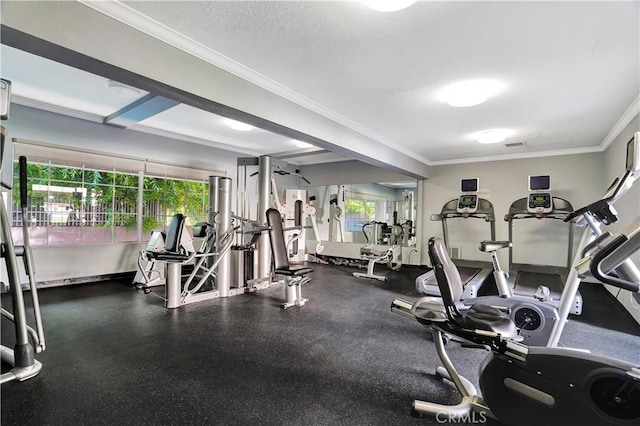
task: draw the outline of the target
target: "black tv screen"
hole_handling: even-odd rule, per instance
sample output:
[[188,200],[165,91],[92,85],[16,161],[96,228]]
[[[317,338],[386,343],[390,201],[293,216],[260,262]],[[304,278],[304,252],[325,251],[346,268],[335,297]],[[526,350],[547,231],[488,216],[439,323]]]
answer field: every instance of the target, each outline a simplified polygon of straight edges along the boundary
[[461,192],[477,192],[479,187],[479,179],[477,178],[474,178],[470,179],[462,179],[461,182]]
[[529,191],[546,191],[550,190],[550,175],[540,175],[538,176],[529,176]]

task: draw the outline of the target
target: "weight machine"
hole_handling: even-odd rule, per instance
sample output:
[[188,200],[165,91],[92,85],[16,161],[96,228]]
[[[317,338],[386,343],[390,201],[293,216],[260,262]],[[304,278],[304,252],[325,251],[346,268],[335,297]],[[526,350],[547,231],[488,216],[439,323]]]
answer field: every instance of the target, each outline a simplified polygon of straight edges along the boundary
[[[380,222],[368,222],[363,225],[362,229],[367,243],[364,247],[361,247],[360,252],[361,258],[368,261],[366,273],[356,272],[353,273],[353,277],[374,279],[382,281],[388,281],[388,276],[384,275],[374,274],[375,263],[385,263],[390,270],[396,271],[400,269],[402,265],[402,247],[397,244],[389,245],[379,244],[383,239],[376,237],[376,233],[377,225],[387,225]],[[369,237],[364,229],[368,226],[373,226],[374,231],[373,236],[374,243],[370,243]]]

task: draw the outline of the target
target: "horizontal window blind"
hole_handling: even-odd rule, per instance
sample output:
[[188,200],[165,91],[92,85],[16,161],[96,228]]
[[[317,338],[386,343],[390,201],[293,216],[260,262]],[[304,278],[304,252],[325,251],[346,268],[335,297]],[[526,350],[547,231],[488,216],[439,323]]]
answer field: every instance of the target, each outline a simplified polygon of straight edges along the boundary
[[24,155],[29,160],[35,162],[50,162],[56,165],[74,167],[83,167],[107,170],[114,170],[124,172],[137,172],[142,171],[146,174],[157,176],[194,180],[206,180],[210,176],[226,176],[226,170],[209,170],[199,167],[162,162],[91,150],[83,150],[55,145],[42,142],[13,138],[15,158]]

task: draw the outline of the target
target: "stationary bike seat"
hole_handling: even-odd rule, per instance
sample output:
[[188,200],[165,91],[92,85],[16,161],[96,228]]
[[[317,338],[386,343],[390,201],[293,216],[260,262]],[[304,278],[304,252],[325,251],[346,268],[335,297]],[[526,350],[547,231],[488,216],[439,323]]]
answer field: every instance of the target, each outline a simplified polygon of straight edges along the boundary
[[486,240],[481,242],[479,247],[480,251],[485,252],[491,252],[496,251],[500,249],[511,247],[512,243],[509,241],[494,241]]

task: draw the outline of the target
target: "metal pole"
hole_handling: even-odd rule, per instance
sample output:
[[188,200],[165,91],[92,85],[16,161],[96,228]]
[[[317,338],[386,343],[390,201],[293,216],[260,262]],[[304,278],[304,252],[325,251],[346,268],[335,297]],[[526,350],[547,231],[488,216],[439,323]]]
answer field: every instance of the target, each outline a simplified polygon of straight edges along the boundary
[[[0,192],[0,220],[2,224],[1,228],[5,262],[9,281],[15,320],[16,343],[14,347],[15,367],[27,367],[34,364],[34,350],[28,338],[26,313],[22,289],[19,276],[16,254],[11,233],[9,218],[4,205],[4,201]],[[29,220],[24,215],[22,221]]]
[[139,242],[143,241],[142,237],[143,231],[143,210],[144,188],[144,172],[139,170],[138,175],[138,186],[137,209],[138,214],[137,217],[137,239]]
[[210,224],[215,224],[217,215],[220,207],[219,198],[219,176],[209,176],[209,202],[208,219],[207,219]]
[[[207,246],[208,251],[214,250],[218,248],[218,232],[221,230],[217,223],[217,217],[220,207],[219,197],[220,193],[219,188],[219,176],[209,176],[209,206],[207,222],[215,227],[215,241],[210,243],[216,247]],[[211,268],[216,260],[210,257],[206,261],[207,268]]]
[[[216,250],[219,252],[222,246],[225,233],[231,231],[231,225],[232,179],[227,177],[218,177],[218,204],[219,208],[217,224],[218,228],[216,235]],[[216,277],[216,286],[219,292],[220,297],[228,297],[231,281],[231,258],[228,251],[218,263]]]
[[[270,207],[271,187],[271,156],[259,156],[259,178],[258,209],[257,216],[259,224],[263,226],[267,226],[266,217],[266,210]],[[268,234],[264,231],[260,237],[258,244],[258,279],[268,277],[271,267],[271,251]]]

